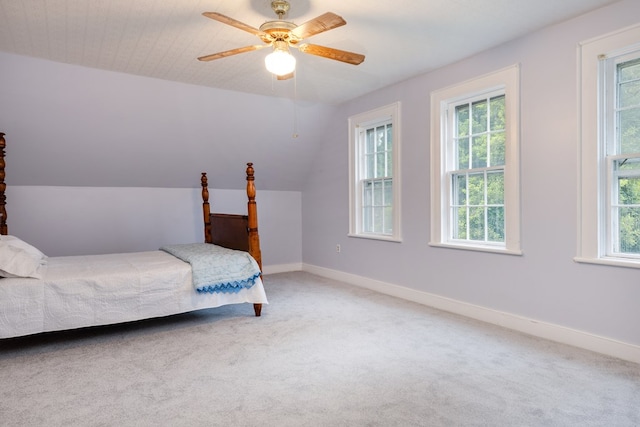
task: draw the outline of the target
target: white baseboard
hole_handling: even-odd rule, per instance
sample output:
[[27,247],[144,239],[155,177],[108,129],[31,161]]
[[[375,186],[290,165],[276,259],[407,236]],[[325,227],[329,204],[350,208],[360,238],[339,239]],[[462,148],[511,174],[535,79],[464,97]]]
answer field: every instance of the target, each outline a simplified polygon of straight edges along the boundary
[[302,263],[293,263],[291,264],[271,265],[267,265],[263,266],[263,271],[264,275],[281,273],[295,271],[302,271]]
[[523,317],[518,315],[491,309],[436,295],[348,273],[307,264],[302,264],[302,270],[314,274],[354,285],[442,310],[521,332],[538,337],[592,351],[636,363],[640,363],[640,346],[623,342],[554,324]]

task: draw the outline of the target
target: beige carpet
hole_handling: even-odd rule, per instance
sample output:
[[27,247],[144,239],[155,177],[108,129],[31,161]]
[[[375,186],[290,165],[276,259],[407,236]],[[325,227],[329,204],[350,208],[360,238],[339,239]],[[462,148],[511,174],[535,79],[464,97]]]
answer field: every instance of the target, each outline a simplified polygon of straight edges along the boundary
[[297,272],[266,276],[265,285],[271,304],[264,308],[262,318],[253,318],[251,305],[232,306],[130,324],[0,341],[0,425],[7,426],[640,426],[640,366],[520,334],[305,273]]

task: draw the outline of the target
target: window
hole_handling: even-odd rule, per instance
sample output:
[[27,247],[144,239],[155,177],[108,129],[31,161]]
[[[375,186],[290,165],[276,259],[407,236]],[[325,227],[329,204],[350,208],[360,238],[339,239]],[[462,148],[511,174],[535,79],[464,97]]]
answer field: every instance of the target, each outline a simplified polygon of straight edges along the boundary
[[350,143],[350,236],[364,237],[400,241],[400,215],[399,210],[400,202],[399,159],[399,102],[376,110],[354,116],[349,118]]
[[514,66],[504,70],[432,93],[431,178],[431,245],[520,254],[519,208],[518,107],[518,68]]
[[636,26],[619,32],[583,43],[580,48],[581,61],[581,155],[579,240],[577,261],[640,267],[640,27]]

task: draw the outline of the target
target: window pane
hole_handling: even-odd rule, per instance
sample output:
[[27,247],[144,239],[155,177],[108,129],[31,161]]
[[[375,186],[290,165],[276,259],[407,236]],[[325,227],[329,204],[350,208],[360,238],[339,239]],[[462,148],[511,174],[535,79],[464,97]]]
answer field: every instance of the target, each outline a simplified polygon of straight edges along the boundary
[[472,133],[475,134],[487,131],[487,103],[486,99],[481,101],[477,101],[472,104]]
[[371,228],[373,225],[371,219],[373,212],[371,206],[373,203],[373,183],[370,181],[366,181],[368,182],[363,183],[362,189],[363,193],[362,198],[362,231],[367,232],[372,232]]
[[454,204],[461,205],[466,205],[466,175],[461,174],[459,175],[453,175],[453,187],[455,196],[454,197]]
[[490,207],[487,209],[488,221],[488,241],[497,242],[504,242],[504,207]]
[[469,210],[469,239],[472,240],[485,241],[485,209],[482,207],[470,207]]
[[381,207],[374,207],[373,210],[373,229],[372,231],[376,233],[381,233],[383,229],[383,208]]
[[375,158],[373,154],[370,154],[365,156],[365,168],[364,177],[362,178],[370,179],[376,177],[374,176],[375,166]]
[[383,201],[383,193],[382,182],[380,181],[374,181],[373,184],[373,205],[376,206],[381,206]]
[[618,219],[619,229],[619,252],[629,254],[640,254],[640,208],[634,207],[618,208],[619,215]]
[[635,109],[624,110],[619,112],[619,136],[620,152],[621,154],[628,153],[640,152],[640,108],[633,108]]
[[460,239],[467,240],[467,208],[461,207],[454,209],[454,213],[453,224],[454,224],[453,235],[452,237],[455,239]]
[[505,132],[500,132],[498,133],[492,133],[490,136],[490,162],[489,166],[503,166],[505,163]]
[[470,174],[468,178],[468,183],[469,205],[473,206],[484,205],[484,191],[485,193],[484,184],[484,174]]
[[376,128],[376,150],[377,152],[381,152],[385,151],[386,140],[385,139],[385,126],[380,126]]
[[387,127],[387,136],[386,134],[387,142],[387,148],[386,146],[387,154],[387,169],[386,176],[392,176],[393,172],[393,145],[392,130],[392,126],[390,123]]
[[393,195],[393,190],[392,181],[390,180],[386,180],[383,182],[384,186],[384,205],[386,206],[390,206],[392,205]]
[[468,104],[461,105],[456,108],[456,127],[457,131],[456,133],[458,137],[463,137],[469,135],[469,108]]
[[636,80],[631,82],[620,84],[619,89],[619,106],[622,108],[640,105],[640,80]]
[[623,83],[631,80],[640,79],[640,59],[634,59],[636,60],[629,61],[618,65],[619,77],[619,81]]
[[491,172],[487,173],[487,204],[492,205],[504,205],[504,174],[501,170],[500,172]]
[[365,154],[370,154],[374,152],[375,136],[375,134],[374,129],[367,129],[366,131],[365,150]]
[[505,96],[504,95],[492,98],[490,101],[490,131],[505,130]]
[[393,211],[392,207],[388,206],[384,208],[384,228],[383,232],[386,234],[391,234],[393,229],[392,225],[393,223],[392,219],[393,217]]
[[363,231],[366,232],[373,232],[372,226],[372,209],[374,208],[368,207],[364,207],[363,210]]
[[620,177],[618,180],[618,203],[622,205],[640,204],[640,177]]
[[479,136],[473,137],[472,150],[472,168],[487,167],[487,136],[488,135],[484,134]]
[[464,138],[459,140],[458,139],[457,152],[457,169],[469,169],[469,138]]
[[628,175],[630,171],[635,171],[640,172],[640,157],[629,157],[631,158],[619,159],[614,161],[614,170],[618,173],[623,172]]
[[376,154],[376,171],[375,178],[378,178],[386,176],[385,174],[386,168],[386,154],[384,151]]

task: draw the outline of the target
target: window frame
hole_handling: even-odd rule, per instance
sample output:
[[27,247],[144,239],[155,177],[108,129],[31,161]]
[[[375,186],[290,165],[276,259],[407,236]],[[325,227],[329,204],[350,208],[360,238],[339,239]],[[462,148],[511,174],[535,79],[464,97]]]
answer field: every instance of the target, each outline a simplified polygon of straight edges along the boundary
[[[349,117],[348,121],[349,135],[349,237],[354,237],[401,242],[401,215],[400,148],[401,144],[400,131],[400,102],[395,103]],[[392,233],[382,233],[364,232],[363,227],[363,200],[364,196],[362,184],[364,169],[364,142],[360,135],[365,129],[391,123],[392,145],[392,172],[391,176],[392,186]]]
[[[519,65],[517,64],[431,93],[431,136],[430,140],[431,156],[431,234],[429,245],[433,246],[518,255],[522,255],[520,223],[519,122]],[[462,102],[471,102],[479,97],[490,97],[500,93],[505,94],[505,164],[503,168],[504,174],[504,198],[505,238],[504,242],[491,242],[452,240],[452,216],[449,215],[452,193],[450,178],[451,146],[450,142],[452,125],[451,121],[454,116],[450,111]]]
[[640,256],[631,256],[613,252],[615,226],[611,215],[614,192],[613,185],[614,172],[613,163],[620,155],[608,153],[607,149],[614,135],[612,125],[615,113],[611,111],[615,106],[615,97],[611,90],[615,83],[615,69],[625,56],[640,57],[640,25],[636,25],[582,42],[578,45],[579,141],[579,156],[578,229],[577,254],[574,260],[578,262],[640,268]]

